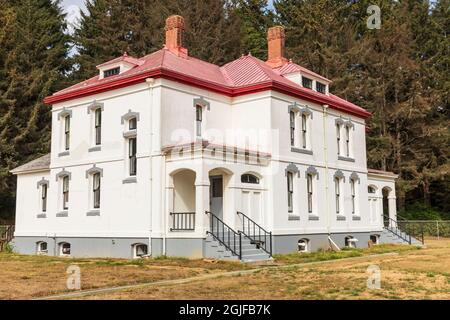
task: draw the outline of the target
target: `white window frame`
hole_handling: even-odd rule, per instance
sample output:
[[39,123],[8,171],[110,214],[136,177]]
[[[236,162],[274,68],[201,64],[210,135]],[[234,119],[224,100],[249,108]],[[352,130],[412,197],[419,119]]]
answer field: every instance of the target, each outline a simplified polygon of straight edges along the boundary
[[[91,209],[96,210],[100,210],[101,206],[101,185],[102,177],[101,172],[93,172],[90,176],[90,181],[91,179],[90,186],[90,192],[91,196],[90,205]],[[98,192],[98,203],[97,205],[96,196]],[[97,187],[96,179],[98,179],[98,185]]]
[[352,211],[352,216],[359,216],[359,203],[358,199],[359,191],[357,186],[358,184],[356,179],[350,179],[350,199]]
[[335,190],[335,200],[336,214],[341,216],[344,215],[342,201],[342,179],[341,179],[337,177],[334,178]]
[[[60,192],[61,202],[61,210],[64,211],[68,211],[70,207],[70,177],[69,175],[65,175],[60,177],[61,193]],[[67,202],[66,199],[66,193],[67,195]],[[66,188],[67,185],[67,190]]]
[[[135,136],[127,139],[126,146],[127,144],[127,161],[126,159],[127,167],[127,177],[136,177],[138,172],[138,160],[137,156],[138,144],[137,136]],[[132,152],[132,142],[134,145],[134,152]],[[132,170],[132,168],[133,164],[134,162],[134,170]]]
[[294,187],[294,172],[290,171],[287,171],[286,177],[287,181],[287,198],[288,212],[289,214],[293,214],[294,212],[294,196],[295,192]]
[[195,135],[197,139],[202,139],[204,136],[204,110],[203,111],[204,107],[202,105],[198,104],[195,107]]
[[337,152],[338,156],[342,156],[342,125],[338,123],[336,125],[336,136],[337,148]]
[[71,116],[68,114],[62,118],[63,120],[63,151],[68,151],[70,150],[71,138]]
[[345,156],[348,158],[352,158],[351,145],[351,131],[349,126],[345,126],[345,131],[344,129],[345,137]]
[[[39,196],[40,209],[41,213],[45,214],[48,210],[48,190],[49,186],[48,183],[43,183],[39,186],[39,190],[40,198]],[[45,191],[45,195],[44,197],[44,193]]]
[[297,111],[296,113],[294,110],[291,110],[289,114],[290,124],[290,139],[291,147],[296,147],[297,143],[296,132]]
[[306,173],[307,185],[307,189],[306,187],[307,195],[307,202],[308,214],[311,215],[315,215],[315,207],[314,203],[315,191],[314,179],[314,175],[310,173]]

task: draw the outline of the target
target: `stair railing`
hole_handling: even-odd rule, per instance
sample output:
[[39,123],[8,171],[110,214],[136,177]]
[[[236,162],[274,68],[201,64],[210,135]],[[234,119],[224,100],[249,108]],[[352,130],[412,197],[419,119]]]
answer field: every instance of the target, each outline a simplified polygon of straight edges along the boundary
[[[389,222],[388,223],[387,227],[385,224],[384,228],[389,231],[403,240],[407,242],[411,245],[412,241],[411,235],[402,230],[403,228],[404,227],[400,228],[398,223],[399,222],[395,220],[386,215],[384,215],[384,221],[385,221]],[[403,220],[400,224],[402,225]]]
[[213,213],[209,211],[205,211],[206,214],[210,216],[210,231],[206,232],[209,234],[216,240],[235,255],[241,260],[242,258],[242,233],[234,231],[232,228],[225,223]]
[[242,233],[248,238],[249,238],[252,244],[256,244],[258,248],[262,249],[272,257],[272,232],[269,232],[263,228],[257,223],[249,217],[243,213],[238,211],[237,215],[242,217]]

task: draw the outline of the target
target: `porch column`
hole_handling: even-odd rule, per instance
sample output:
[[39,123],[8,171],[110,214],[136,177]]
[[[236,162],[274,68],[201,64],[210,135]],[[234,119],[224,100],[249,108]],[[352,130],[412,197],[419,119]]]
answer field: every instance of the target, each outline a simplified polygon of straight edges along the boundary
[[166,231],[167,233],[170,229],[172,225],[172,218],[170,215],[171,212],[174,212],[174,188],[173,179],[172,175],[167,177],[166,196],[166,221],[168,221],[167,225],[167,229]]
[[395,221],[397,221],[397,217],[396,202],[396,197],[394,196],[389,196],[388,199],[388,203],[389,217]]
[[209,181],[199,180],[198,179],[198,183],[197,180],[195,186],[196,191],[195,195],[196,199],[196,215],[195,228],[196,232],[203,237],[206,236],[206,233],[209,229],[209,216],[204,212],[210,210],[210,194],[209,196],[210,190],[210,185]]

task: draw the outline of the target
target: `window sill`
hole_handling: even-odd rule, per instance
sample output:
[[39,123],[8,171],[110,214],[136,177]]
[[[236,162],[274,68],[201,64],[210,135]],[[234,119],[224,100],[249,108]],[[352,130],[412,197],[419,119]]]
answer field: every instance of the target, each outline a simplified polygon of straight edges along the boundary
[[310,214],[308,218],[309,221],[317,221],[319,220],[319,216],[317,215]]
[[359,216],[353,216],[352,219],[354,221],[360,221],[361,219],[361,217]]
[[63,211],[58,213],[57,212],[56,217],[68,217],[68,211]]
[[338,160],[350,162],[355,162],[355,160],[356,159],[347,157],[339,156],[338,156]]
[[86,216],[91,217],[96,216],[100,216],[100,210],[91,210],[87,212],[86,215]]
[[88,149],[88,152],[97,152],[101,151],[101,145],[97,146],[95,146],[91,148]]
[[135,177],[130,177],[125,179],[121,182],[124,184],[130,184],[137,183],[137,178]]
[[337,221],[346,221],[346,216],[341,215],[337,215]]
[[291,147],[291,152],[300,153],[304,154],[313,155],[313,151],[311,150],[299,148],[293,147]]
[[44,213],[40,214],[37,214],[37,218],[39,219],[43,219],[47,218],[47,215]]
[[123,136],[125,138],[135,138],[137,135],[137,130],[130,130],[125,132],[124,131]]
[[299,215],[289,214],[288,219],[288,221],[298,221],[300,220],[300,216]]
[[60,153],[59,152],[58,157],[65,157],[70,155],[70,151],[65,151]]

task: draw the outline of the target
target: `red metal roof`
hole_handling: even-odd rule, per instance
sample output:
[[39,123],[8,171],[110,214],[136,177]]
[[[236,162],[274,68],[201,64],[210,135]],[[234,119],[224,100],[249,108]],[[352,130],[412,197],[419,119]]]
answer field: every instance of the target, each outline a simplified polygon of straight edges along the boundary
[[[250,55],[244,56],[221,67],[189,56],[181,57],[164,48],[156,52],[136,60],[135,66],[131,69],[118,75],[102,79],[97,76],[58,92],[46,98],[45,103],[52,104],[119,88],[143,82],[148,78],[164,78],[184,83],[229,96],[236,96],[269,90],[273,90],[320,104],[326,104],[341,111],[365,118],[371,114],[362,108],[336,96],[323,94],[302,87],[298,84],[284,77],[283,75],[298,70],[312,72],[293,63],[289,63],[278,69],[273,69],[264,62]],[[106,64],[123,61],[114,59]],[[123,56],[116,59],[133,58]]]

